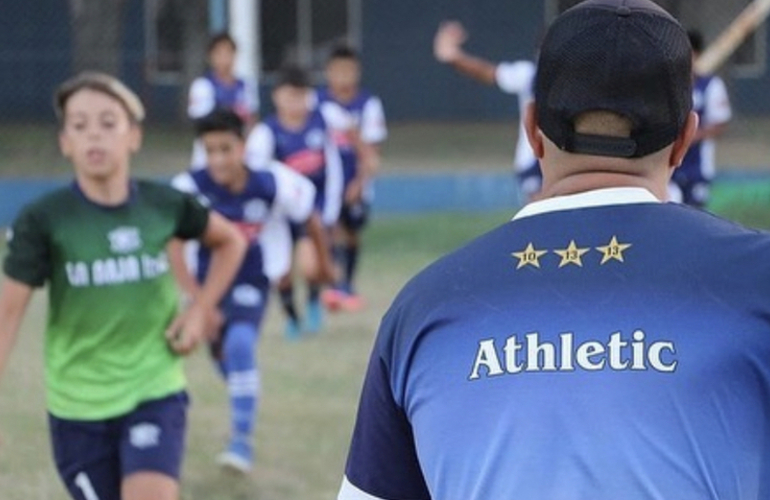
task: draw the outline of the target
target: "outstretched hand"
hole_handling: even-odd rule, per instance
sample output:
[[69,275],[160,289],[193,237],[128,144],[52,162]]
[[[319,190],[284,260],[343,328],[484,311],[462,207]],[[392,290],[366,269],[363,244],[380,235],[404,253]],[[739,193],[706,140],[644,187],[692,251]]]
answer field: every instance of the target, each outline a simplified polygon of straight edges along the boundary
[[446,63],[451,63],[456,60],[462,52],[461,48],[469,36],[461,23],[456,21],[443,21],[440,25],[438,30],[434,38],[434,56],[439,62]]

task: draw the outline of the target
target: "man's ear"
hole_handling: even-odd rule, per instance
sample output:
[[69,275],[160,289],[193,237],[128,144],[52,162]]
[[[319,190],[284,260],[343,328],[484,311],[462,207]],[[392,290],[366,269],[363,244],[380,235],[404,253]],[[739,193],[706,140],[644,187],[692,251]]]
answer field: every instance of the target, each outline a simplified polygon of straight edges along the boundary
[[530,102],[526,107],[524,119],[524,125],[529,143],[537,159],[542,159],[544,155],[544,145],[543,136],[538,126],[536,118],[536,107],[534,102]]
[[696,112],[691,111],[683,129],[677,138],[673,145],[671,156],[669,162],[671,167],[676,167],[680,166],[697,132],[699,123],[699,117]]

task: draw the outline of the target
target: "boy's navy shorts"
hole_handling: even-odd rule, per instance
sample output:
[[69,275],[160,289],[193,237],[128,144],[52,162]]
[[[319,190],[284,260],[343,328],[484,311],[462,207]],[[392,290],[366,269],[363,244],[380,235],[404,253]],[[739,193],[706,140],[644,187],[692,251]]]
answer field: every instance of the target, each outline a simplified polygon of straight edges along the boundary
[[55,462],[60,475],[72,497],[78,500],[108,500],[120,498],[122,479],[136,472],[155,472],[179,479],[185,443],[186,417],[189,397],[185,391],[161,399],[144,402],[128,415],[100,421],[82,421],[61,419],[49,414],[49,422]]
[[340,215],[340,224],[351,232],[357,232],[363,229],[368,221],[370,212],[370,205],[367,201],[361,200],[359,201],[347,204],[343,204]]

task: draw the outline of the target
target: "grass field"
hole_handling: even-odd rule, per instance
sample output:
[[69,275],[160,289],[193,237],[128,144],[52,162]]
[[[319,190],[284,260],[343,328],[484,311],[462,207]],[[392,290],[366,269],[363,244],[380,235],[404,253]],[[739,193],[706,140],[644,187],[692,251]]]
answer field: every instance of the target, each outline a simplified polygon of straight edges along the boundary
[[[368,300],[368,308],[360,314],[331,316],[323,334],[297,342],[287,342],[282,336],[282,322],[276,307],[271,307],[258,351],[263,379],[263,396],[256,439],[259,464],[247,478],[224,474],[212,462],[225,440],[228,423],[225,389],[204,354],[198,351],[187,363],[192,399],[188,452],[184,474],[183,498],[189,500],[329,500],[335,498],[343,468],[362,377],[378,321],[399,288],[418,270],[447,251],[507,220],[511,213],[447,214],[378,219],[366,234],[366,252],[362,264],[360,288]],[[0,499],[5,500],[45,500],[65,498],[51,460],[45,416],[42,376],[42,333],[45,315],[45,293],[38,293],[27,315],[19,342],[2,383],[0,394]],[[754,226],[770,227],[770,188],[736,202],[721,205],[722,214]],[[715,197],[723,200],[729,193],[719,189]]]
[[[309,500],[334,499],[340,482],[363,373],[379,319],[398,290],[411,275],[438,256],[507,219],[510,213],[476,215],[436,215],[408,218],[393,218],[376,221],[366,235],[368,252],[363,257],[360,288],[368,301],[368,308],[360,314],[331,316],[323,334],[298,342],[286,342],[282,336],[282,323],[276,307],[271,308],[259,348],[259,358],[263,373],[263,403],[260,411],[257,435],[258,466],[251,476],[240,477],[224,474],[212,462],[225,440],[228,425],[227,404],[223,385],[202,352],[195,354],[187,363],[192,399],[189,445],[184,476],[184,498],[191,500]],[[2,383],[0,394],[0,432],[3,442],[0,452],[0,499],[5,500],[42,500],[65,498],[51,459],[45,416],[42,376],[42,333],[45,315],[45,294],[38,292],[25,321],[20,339]]]
[[[340,481],[362,377],[377,324],[396,292],[412,274],[440,255],[507,219],[512,213],[430,215],[376,220],[366,235],[366,252],[363,258],[360,286],[369,303],[363,314],[331,316],[324,334],[293,344],[281,338],[282,322],[274,307],[270,309],[259,348],[263,379],[263,397],[257,434],[258,465],[252,476],[236,477],[223,474],[212,462],[226,438],[228,422],[225,389],[203,352],[193,356],[187,364],[193,401],[183,491],[186,500],[322,500],[333,499]],[[0,387],[0,500],[44,500],[65,498],[50,457],[42,380],[42,334],[46,309],[44,293],[38,293],[26,318],[19,343]],[[393,126],[385,152],[385,168],[398,171],[429,170],[509,169],[515,126],[506,124],[432,125]],[[69,167],[58,157],[53,127],[0,126],[0,176],[69,176]],[[770,228],[770,183],[758,180],[752,187],[716,186],[713,209],[723,215],[757,227]],[[158,127],[148,132],[145,149],[135,161],[137,175],[169,175],[182,170],[188,156],[189,138],[177,129]],[[770,147],[753,126],[720,144],[720,163],[766,169]]]

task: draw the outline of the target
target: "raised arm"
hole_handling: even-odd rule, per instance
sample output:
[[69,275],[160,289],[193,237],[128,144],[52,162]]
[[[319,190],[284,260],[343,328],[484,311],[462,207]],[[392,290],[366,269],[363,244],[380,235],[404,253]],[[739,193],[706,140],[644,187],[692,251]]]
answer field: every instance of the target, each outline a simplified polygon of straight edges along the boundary
[[440,62],[451,65],[459,72],[482,83],[489,85],[495,85],[497,64],[467,53],[461,48],[468,36],[462,24],[456,21],[446,21],[441,23],[434,39],[434,56]]

